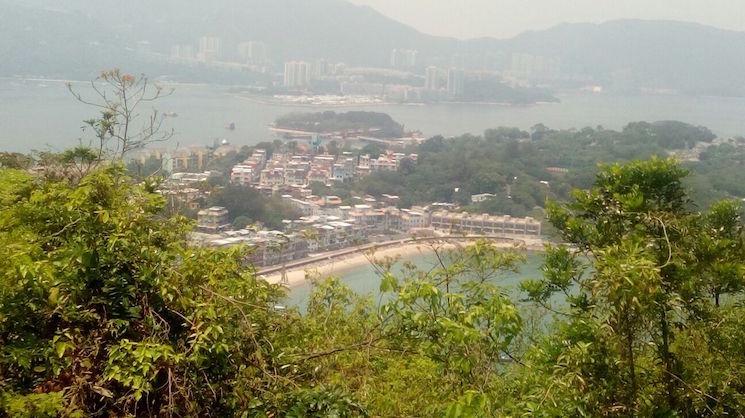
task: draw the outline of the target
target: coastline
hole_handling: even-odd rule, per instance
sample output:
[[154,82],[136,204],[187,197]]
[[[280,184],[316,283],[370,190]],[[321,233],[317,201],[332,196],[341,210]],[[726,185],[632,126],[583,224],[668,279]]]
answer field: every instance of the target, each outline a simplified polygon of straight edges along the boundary
[[373,102],[352,102],[330,103],[307,103],[288,101],[277,99],[272,96],[265,96],[241,92],[230,92],[234,97],[255,103],[270,106],[286,107],[309,108],[347,108],[370,107],[397,106],[419,106],[442,105],[477,106],[515,108],[538,106],[561,103],[561,99],[550,101],[540,101],[525,103],[478,101],[446,101],[448,100],[429,102],[393,102],[384,100]]
[[[432,243],[409,243],[377,249],[373,252],[366,251],[361,253],[355,253],[347,256],[329,259],[319,257],[318,262],[295,268],[287,268],[286,273],[287,280],[285,286],[292,288],[303,284],[308,277],[319,276],[323,278],[342,275],[347,272],[370,264],[370,256],[376,259],[395,258],[407,259],[419,255],[432,254],[434,248],[441,250],[450,250],[464,246],[473,241],[464,240],[460,241],[431,244]],[[529,245],[517,246],[512,243],[496,242],[496,246],[503,249],[518,248],[533,251],[542,250],[543,246]],[[282,272],[274,272],[262,277],[269,282],[273,284],[280,284],[282,277]]]
[[397,103],[383,102],[371,102],[349,103],[305,103],[286,101],[275,99],[271,96],[264,96],[242,93],[235,92],[230,94],[236,98],[254,103],[268,106],[285,107],[310,108],[347,108],[366,107],[389,106],[394,105]]

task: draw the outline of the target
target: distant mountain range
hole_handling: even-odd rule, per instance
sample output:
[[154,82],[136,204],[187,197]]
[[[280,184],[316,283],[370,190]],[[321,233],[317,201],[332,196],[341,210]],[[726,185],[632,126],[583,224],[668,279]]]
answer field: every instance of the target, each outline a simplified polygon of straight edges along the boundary
[[521,57],[529,56],[553,63],[550,75],[542,82],[556,88],[598,84],[615,91],[667,90],[693,94],[745,96],[745,32],[728,31],[696,24],[666,21],[623,20],[597,24],[562,24],[547,30],[527,32],[511,39],[501,40],[485,38],[465,41],[427,35],[364,6],[357,6],[342,0],[216,0],[193,2],[178,0],[64,0],[0,0],[0,75],[36,75],[73,78],[89,78],[101,69],[115,66],[147,72],[152,75],[177,74],[183,78],[199,77],[198,71],[160,62],[143,52],[143,44],[150,51],[167,54],[174,44],[196,44],[198,37],[208,35],[222,37],[224,51],[236,51],[238,42],[261,41],[268,45],[270,56],[277,65],[287,60],[313,60],[322,58],[355,66],[386,66],[393,48],[417,49],[419,53],[420,72],[427,65],[480,68],[512,72]]
[[591,79],[596,83],[621,89],[645,88],[677,90],[684,93],[710,95],[745,95],[745,32],[728,31],[697,24],[666,21],[621,20],[598,24],[563,24],[545,31],[529,32],[500,43],[503,52],[523,52],[554,57],[560,60],[562,74]]

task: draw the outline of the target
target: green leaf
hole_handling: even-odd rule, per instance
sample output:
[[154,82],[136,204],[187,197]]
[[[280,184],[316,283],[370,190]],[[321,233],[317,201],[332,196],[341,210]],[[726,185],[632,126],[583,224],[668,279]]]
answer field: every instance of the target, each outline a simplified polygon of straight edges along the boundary
[[380,292],[385,293],[393,291],[398,288],[398,279],[389,272],[386,272],[381,279]]

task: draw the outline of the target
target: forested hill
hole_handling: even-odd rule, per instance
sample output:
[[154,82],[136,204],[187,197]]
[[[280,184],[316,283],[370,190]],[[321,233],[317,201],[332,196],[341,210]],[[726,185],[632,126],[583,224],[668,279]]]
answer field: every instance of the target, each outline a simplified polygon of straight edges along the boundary
[[[599,164],[674,154],[690,160],[697,156],[699,161],[687,161],[683,165],[693,172],[686,184],[699,206],[705,207],[719,198],[745,198],[745,176],[741,168],[745,160],[745,144],[741,139],[712,144],[716,137],[707,129],[678,122],[667,121],[652,123],[641,122],[628,124],[621,132],[596,127],[579,130],[553,130],[540,124],[528,132],[513,128],[488,129],[483,136],[466,135],[449,139],[438,137],[431,138],[418,147],[419,160],[416,165],[407,165],[397,172],[377,173],[352,186],[360,192],[376,195],[387,193],[400,195],[404,205],[434,202],[458,202],[473,211],[523,216],[544,205],[547,197],[554,199],[569,199],[572,188],[590,187]],[[471,206],[471,195],[483,193],[495,194],[496,198]]]
[[669,21],[637,20],[618,20],[599,24],[563,24],[544,31],[527,32],[503,43],[500,48],[507,54],[514,52],[554,58],[559,62],[561,74],[597,83],[613,90],[668,89],[690,94],[729,95],[745,95],[745,75],[745,32],[729,31],[693,23]]
[[[140,41],[147,41],[152,51],[168,53],[173,44],[195,44],[200,36],[220,36],[223,40],[222,50],[235,54],[238,42],[261,41],[269,45],[270,58],[276,63],[296,59],[312,60],[321,58],[357,65],[387,65],[393,48],[415,48],[429,55],[456,52],[458,41],[423,34],[412,28],[388,18],[368,7],[357,6],[342,0],[221,0],[198,2],[132,0],[124,3],[111,0],[73,0],[62,2],[47,0],[0,0],[0,51],[10,51],[15,60],[24,58],[27,54],[39,55],[41,51],[51,55],[48,59],[38,58],[29,62],[42,72],[53,68],[54,58],[65,58],[62,54],[57,57],[55,40],[68,42],[65,51],[80,58],[93,41],[100,47],[95,51],[88,51],[85,57],[97,63],[106,64],[108,52],[135,51]],[[17,67],[4,60],[0,65],[0,73],[6,73],[12,69],[33,67]],[[24,44],[23,49],[14,48],[15,43]]]

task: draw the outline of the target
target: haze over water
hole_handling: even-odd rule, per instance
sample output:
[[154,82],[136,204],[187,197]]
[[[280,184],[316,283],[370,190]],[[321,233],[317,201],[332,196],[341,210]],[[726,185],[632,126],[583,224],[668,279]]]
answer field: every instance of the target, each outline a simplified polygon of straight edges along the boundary
[[[387,113],[411,130],[420,130],[427,136],[439,135],[456,136],[465,133],[481,134],[485,129],[501,126],[515,126],[526,130],[539,122],[556,129],[602,126],[618,130],[630,121],[677,120],[710,128],[720,136],[745,135],[745,98],[630,95],[626,96],[582,93],[560,94],[561,103],[518,106],[467,104],[394,105],[333,107],[306,107],[258,103],[233,93],[228,86],[209,86],[177,85],[173,94],[155,103],[161,112],[176,112],[178,116],[167,121],[177,132],[175,141],[182,145],[206,145],[218,138],[225,138],[237,145],[250,145],[273,138],[267,128],[278,116],[294,111],[367,110]],[[76,144],[81,137],[90,138],[81,134],[82,121],[96,116],[96,109],[74,101],[62,82],[7,80],[0,81],[0,148],[9,151],[27,152],[31,150],[61,150]],[[225,130],[225,124],[236,123],[236,131]],[[81,92],[87,92],[85,83],[77,85]]]

